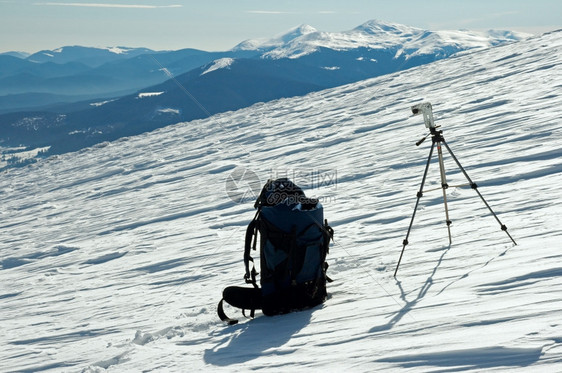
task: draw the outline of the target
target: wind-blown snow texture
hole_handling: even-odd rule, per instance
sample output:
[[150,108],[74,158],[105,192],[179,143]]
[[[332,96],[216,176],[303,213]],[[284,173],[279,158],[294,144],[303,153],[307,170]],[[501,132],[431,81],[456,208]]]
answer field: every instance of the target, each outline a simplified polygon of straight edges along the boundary
[[[1,282],[0,295],[0,371],[252,371],[439,371],[562,371],[562,257],[560,238],[562,234],[562,147],[562,36],[559,32],[300,97],[275,101],[91,148],[4,173],[0,179]],[[291,174],[337,175],[337,181],[306,192],[322,198],[326,214],[337,234],[329,256],[330,297],[324,305],[308,311],[270,318],[262,316],[229,328],[219,322],[214,310],[225,285],[243,285],[242,247],[245,226],[253,216],[252,203],[234,204],[224,187],[228,176],[238,167],[254,171],[264,183],[274,170]],[[397,279],[392,276],[411,216],[430,145],[414,146],[425,130],[420,116],[411,117],[409,106],[424,100],[430,101],[448,144],[517,242],[514,246],[470,187],[451,187],[448,191],[453,244],[449,247],[440,190],[426,193],[421,202]],[[466,182],[445,151],[445,165],[450,186]],[[426,189],[440,186],[437,160],[433,159]]]

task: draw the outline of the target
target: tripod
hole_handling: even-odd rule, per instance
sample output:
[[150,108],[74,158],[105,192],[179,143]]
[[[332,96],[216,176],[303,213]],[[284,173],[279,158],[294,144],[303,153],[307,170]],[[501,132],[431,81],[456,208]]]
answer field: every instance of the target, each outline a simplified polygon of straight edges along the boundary
[[427,161],[420,188],[417,194],[417,199],[406,237],[403,242],[403,248],[398,261],[394,275],[395,278],[405,249],[408,244],[408,240],[420,199],[423,195],[423,189],[434,148],[437,147],[438,159],[440,168],[441,186],[443,193],[443,197],[449,240],[449,244],[452,243],[450,227],[451,223],[449,216],[446,191],[449,186],[447,182],[443,160],[443,154],[441,144],[445,146],[449,153],[468,181],[471,188],[474,189],[494,217],[500,225],[502,231],[505,231],[513,243],[517,245],[515,241],[507,231],[507,227],[502,223],[486,201],[478,189],[477,185],[472,181],[444,139],[442,130],[437,130],[432,122],[430,127],[430,133],[415,144],[419,146],[431,133],[432,137],[432,144]]

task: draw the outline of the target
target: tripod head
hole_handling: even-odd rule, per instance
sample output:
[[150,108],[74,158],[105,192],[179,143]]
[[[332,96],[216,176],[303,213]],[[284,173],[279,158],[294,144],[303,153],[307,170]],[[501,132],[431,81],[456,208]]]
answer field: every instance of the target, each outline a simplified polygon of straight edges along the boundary
[[434,142],[437,141],[443,141],[443,132],[444,131],[435,129],[440,126],[438,126],[430,129],[430,133],[427,134],[421,139],[417,142],[416,141],[416,146],[418,146],[422,144],[429,135],[432,135],[432,138]]

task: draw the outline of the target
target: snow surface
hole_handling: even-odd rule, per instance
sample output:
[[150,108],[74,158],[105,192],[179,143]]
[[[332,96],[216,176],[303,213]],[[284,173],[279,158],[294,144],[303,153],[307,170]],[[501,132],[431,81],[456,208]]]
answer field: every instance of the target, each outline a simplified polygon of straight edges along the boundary
[[143,92],[138,94],[137,98],[142,98],[158,96],[164,93],[164,91],[159,91],[161,92]]
[[[9,170],[0,177],[1,284],[0,297],[0,371],[82,371],[86,372],[161,371],[344,371],[363,372],[386,371],[465,371],[562,372],[562,227],[562,92],[562,32],[535,38],[300,97],[275,101],[103,144],[76,153],[53,157],[27,168]],[[242,253],[245,227],[254,215],[252,202],[234,203],[225,189],[227,177],[241,168],[256,173],[262,183],[273,174],[285,173],[318,188],[307,188],[307,195],[321,197],[325,213],[337,233],[329,256],[330,296],[325,304],[311,310],[274,317],[261,316],[229,327],[217,320],[216,306],[225,285],[243,285]],[[410,114],[410,106],[424,100],[430,101],[448,144],[517,242],[515,247],[470,187],[450,187],[448,193],[453,244],[449,246],[440,189],[423,195],[396,280],[393,274],[409,223],[431,143],[413,145],[426,132],[421,118]],[[445,150],[445,164],[449,185],[463,184],[465,180]],[[425,187],[440,188],[439,171],[434,156]],[[314,183],[325,175],[337,177],[337,182]],[[229,308],[227,314],[241,316],[236,310]]]
[[133,48],[122,47],[118,47],[114,46],[115,47],[107,47],[103,49],[105,49],[112,53],[117,54],[126,54],[132,50]]
[[178,115],[180,114],[180,110],[179,109],[169,108],[166,108],[162,109],[158,109],[158,112],[161,113],[173,114]]
[[208,73],[219,69],[228,68],[233,64],[235,60],[232,58],[223,58],[215,60],[208,65],[205,69],[200,75],[203,75]]
[[97,107],[102,106],[108,103],[115,101],[117,99],[112,99],[110,100],[105,100],[103,101],[90,103],[90,106],[94,106]]

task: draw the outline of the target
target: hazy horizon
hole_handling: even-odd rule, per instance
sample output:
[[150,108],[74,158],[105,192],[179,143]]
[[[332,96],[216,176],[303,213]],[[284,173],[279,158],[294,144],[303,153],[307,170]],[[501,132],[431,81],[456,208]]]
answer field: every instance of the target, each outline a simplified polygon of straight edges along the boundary
[[390,3],[379,1],[366,2],[353,0],[343,3],[335,1],[322,1],[269,3],[253,0],[234,2],[223,0],[211,2],[191,2],[179,1],[160,3],[143,0],[132,3],[105,3],[88,1],[76,2],[63,1],[53,2],[24,0],[20,1],[1,0],[0,33],[6,36],[0,45],[0,53],[17,51],[32,54],[39,51],[74,45],[93,47],[111,47],[115,46],[144,47],[155,50],[174,50],[190,48],[212,51],[229,50],[242,41],[249,39],[272,37],[302,24],[307,24],[321,31],[336,32],[350,30],[365,22],[373,19],[431,30],[446,30],[467,29],[478,31],[493,29],[514,31],[538,34],[562,28],[559,16],[562,12],[562,3],[551,0],[538,0],[531,3],[524,1],[472,1],[468,4],[464,2],[435,0],[425,2],[423,7],[412,0],[399,1]]

